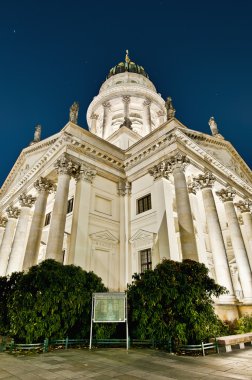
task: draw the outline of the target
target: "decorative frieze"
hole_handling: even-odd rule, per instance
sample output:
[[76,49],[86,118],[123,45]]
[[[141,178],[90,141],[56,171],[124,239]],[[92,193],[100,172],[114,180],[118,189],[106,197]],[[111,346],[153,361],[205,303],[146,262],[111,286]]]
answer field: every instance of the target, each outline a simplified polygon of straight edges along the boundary
[[18,219],[17,218],[19,217],[20,213],[20,209],[17,207],[12,206],[14,205],[10,205],[6,210],[6,211],[8,218]]
[[227,188],[224,188],[219,191],[216,192],[217,195],[222,202],[234,201],[233,200],[236,194],[236,192],[232,187],[228,186]]
[[6,224],[8,220],[6,217],[0,216],[0,227],[5,228],[6,226]]
[[40,178],[36,180],[34,184],[34,188],[40,193],[40,192],[44,192],[51,193],[55,191],[57,186],[50,181],[45,178],[41,177]]
[[55,167],[58,174],[67,174],[71,176],[76,177],[79,173],[80,165],[71,160],[67,155],[67,154],[64,153],[56,162],[54,166]]
[[27,207],[31,208],[34,204],[36,200],[36,198],[31,195],[28,195],[24,193],[19,196],[19,198],[20,206],[23,207]]

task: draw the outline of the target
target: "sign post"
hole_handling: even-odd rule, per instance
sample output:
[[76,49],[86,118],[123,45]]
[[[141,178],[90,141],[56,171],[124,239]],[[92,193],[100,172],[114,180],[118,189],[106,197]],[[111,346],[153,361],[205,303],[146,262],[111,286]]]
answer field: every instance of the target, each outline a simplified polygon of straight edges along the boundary
[[127,306],[127,297],[126,293],[122,292],[110,292],[105,293],[94,293],[92,296],[91,326],[90,331],[90,341],[89,348],[92,349],[92,337],[93,323],[126,323],[126,346],[128,351],[129,346],[128,337],[128,329]]

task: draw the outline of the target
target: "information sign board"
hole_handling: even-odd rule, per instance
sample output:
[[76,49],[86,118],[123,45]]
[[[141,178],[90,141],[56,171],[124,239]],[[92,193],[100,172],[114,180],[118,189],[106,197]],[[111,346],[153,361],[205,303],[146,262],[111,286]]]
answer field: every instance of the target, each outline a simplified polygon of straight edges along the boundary
[[125,311],[126,307],[126,294],[118,292],[116,293],[94,293],[94,305],[93,322],[105,323],[108,322],[126,322],[126,315]]

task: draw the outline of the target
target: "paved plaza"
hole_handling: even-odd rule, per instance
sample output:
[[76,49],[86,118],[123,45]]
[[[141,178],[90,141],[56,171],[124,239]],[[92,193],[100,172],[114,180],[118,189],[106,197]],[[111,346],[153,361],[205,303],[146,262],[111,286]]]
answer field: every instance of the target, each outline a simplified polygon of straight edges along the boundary
[[155,350],[147,349],[132,349],[128,352],[124,349],[95,349],[91,351],[87,349],[79,349],[59,350],[43,354],[36,354],[15,356],[5,353],[0,353],[0,379],[10,380],[19,379],[29,380],[42,379],[94,379],[105,380],[109,379],[128,380],[146,379],[145,380],[184,379],[188,380],[195,379],[197,380],[204,379],[210,380],[215,379],[222,380],[233,379],[252,380],[252,346],[243,350],[234,350],[229,353],[212,354],[205,357],[199,356],[194,357],[186,356],[179,356]]

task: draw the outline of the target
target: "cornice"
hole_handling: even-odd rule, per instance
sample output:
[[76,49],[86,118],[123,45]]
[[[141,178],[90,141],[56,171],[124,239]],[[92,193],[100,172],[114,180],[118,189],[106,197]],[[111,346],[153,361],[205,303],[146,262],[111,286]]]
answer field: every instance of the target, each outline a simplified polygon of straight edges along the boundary
[[59,136],[59,133],[30,146],[23,149],[17,160],[14,165],[3,184],[0,191],[0,197],[1,197],[7,192],[13,181],[13,180],[25,161],[26,156],[29,154],[49,146],[53,145],[56,141]]

